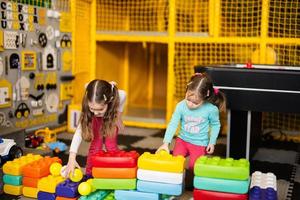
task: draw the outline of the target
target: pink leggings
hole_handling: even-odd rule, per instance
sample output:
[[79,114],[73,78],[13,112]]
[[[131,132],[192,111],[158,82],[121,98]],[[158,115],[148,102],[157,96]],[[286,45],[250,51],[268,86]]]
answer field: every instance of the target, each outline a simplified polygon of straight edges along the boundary
[[118,129],[117,127],[116,132],[112,137],[104,137],[103,136],[100,132],[99,134],[99,129],[102,125],[102,119],[100,122],[100,120],[96,122],[95,125],[93,124],[94,139],[91,142],[87,158],[86,170],[86,174],[89,175],[93,174],[92,173],[91,156],[103,150],[103,138],[106,140],[104,142],[106,151],[115,151],[119,150],[117,143]]
[[198,157],[199,158],[201,156],[206,154],[206,147],[204,146],[200,146],[189,143],[185,141],[178,137],[177,138],[175,142],[175,146],[173,152],[173,154],[174,156],[181,155],[185,157],[189,155],[190,158],[189,163],[189,170],[190,168],[193,172],[194,166],[194,164]]

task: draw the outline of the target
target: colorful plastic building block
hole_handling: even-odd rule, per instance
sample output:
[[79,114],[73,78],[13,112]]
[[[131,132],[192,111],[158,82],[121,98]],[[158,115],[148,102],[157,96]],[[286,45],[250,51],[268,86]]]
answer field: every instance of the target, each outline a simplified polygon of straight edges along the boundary
[[24,177],[20,176],[17,176],[5,174],[3,177],[3,182],[6,184],[14,185],[19,186],[17,185],[22,185],[22,178]]
[[115,192],[111,192],[102,200],[115,200],[114,193]]
[[55,200],[56,199],[56,195],[52,193],[45,192],[39,191],[38,194],[38,200]]
[[33,198],[37,198],[38,194],[38,190],[37,188],[29,187],[23,187],[23,195],[27,197]]
[[156,154],[152,154],[148,152],[143,153],[139,158],[138,161],[138,168],[142,169],[158,171],[173,172],[178,173],[182,173],[184,169],[184,165],[185,159],[183,156],[173,156],[164,151],[161,151]]
[[182,184],[183,182],[183,174],[185,173],[178,173],[166,172],[156,171],[150,170],[138,169],[137,174],[137,178],[140,180],[157,182],[173,184]]
[[95,167],[114,168],[132,168],[137,166],[137,160],[139,156],[139,154],[135,151],[126,152],[124,151],[115,151],[107,152],[101,151],[103,152],[98,153],[93,156],[92,157],[92,166]]
[[248,191],[250,181],[249,180],[236,180],[222,179],[203,177],[196,177],[198,176],[194,177],[194,187],[198,189],[214,191],[231,193],[244,194],[246,194]]
[[138,180],[137,183],[137,190],[142,192],[146,192],[164,194],[171,195],[175,195],[177,196],[182,194],[183,190],[183,185],[181,184],[170,184],[155,182],[146,181]]
[[252,173],[251,180],[250,188],[257,186],[261,188],[261,189],[272,188],[276,191],[277,189],[277,183],[276,176],[272,173],[263,173],[259,171],[254,171],[256,172]]
[[129,179],[136,178],[137,172],[137,167],[127,168],[103,168],[93,167],[92,170],[92,174],[94,178],[117,178],[122,178]]
[[80,183],[81,182],[74,182],[69,179],[68,179],[63,182],[57,185],[56,190],[56,195],[58,196],[70,198],[78,197],[79,195],[78,191],[78,187]]
[[262,200],[266,199],[271,200],[277,200],[277,183],[276,176],[272,173],[263,173],[259,171],[255,171],[252,175],[250,187],[249,198],[251,200]]
[[92,186],[97,189],[110,190],[117,190],[115,189],[124,190],[131,190],[136,189],[136,179],[92,179]]
[[249,200],[277,200],[277,191],[273,188],[269,188],[263,189],[257,186],[255,186],[251,188],[249,194]]
[[241,180],[247,180],[249,177],[249,167],[250,165],[248,160],[244,159],[235,160],[232,158],[221,159],[220,157],[214,157],[210,158],[206,156],[200,156],[202,157],[198,158],[195,164],[194,168],[194,172],[195,176],[198,176],[214,178],[228,179]]
[[248,194],[240,194],[228,193],[212,191],[202,190],[194,189],[193,195],[194,199],[195,200],[231,200],[247,200],[248,198]]
[[34,161],[42,158],[42,156],[38,155],[28,154],[25,156],[23,156],[19,158],[12,160],[14,161],[9,161],[4,164],[3,167],[3,171],[6,175],[7,174],[18,176],[22,175],[23,168],[25,165]]
[[39,180],[38,185],[39,192],[40,191],[51,193],[55,193],[55,190],[57,185],[65,180],[63,177],[59,176],[54,176],[50,175],[48,176],[43,178]]
[[110,191],[102,190],[98,190],[94,192],[89,195],[85,196],[82,196],[78,199],[81,200],[101,200],[103,199],[110,194]]
[[141,191],[129,190],[115,190],[115,194],[114,194],[116,199],[128,200],[139,199],[156,200],[160,200],[159,195],[158,193],[140,192]]
[[56,200],[77,200],[77,198],[70,198],[58,196],[57,195]]
[[4,193],[14,195],[21,195],[22,193],[22,187],[23,187],[22,185],[16,186],[14,185],[4,184]]
[[23,176],[34,178],[39,178],[44,177],[49,175],[50,173],[49,169],[52,163],[56,162],[60,163],[63,161],[57,157],[51,157],[47,156],[43,158],[35,161],[28,164],[23,167]]
[[23,182],[23,186],[32,187],[37,188],[38,184],[38,181],[41,179],[37,178],[25,177],[23,177],[22,184]]

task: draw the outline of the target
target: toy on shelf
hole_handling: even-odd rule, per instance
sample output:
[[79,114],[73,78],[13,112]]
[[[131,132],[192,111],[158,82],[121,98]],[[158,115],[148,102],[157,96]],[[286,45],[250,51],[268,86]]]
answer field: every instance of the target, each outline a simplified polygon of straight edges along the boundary
[[22,156],[23,155],[23,151],[22,150],[16,143],[13,139],[5,139],[0,137],[0,166],[6,161],[11,160],[15,160],[13,159],[18,158]]
[[57,139],[57,134],[61,132],[63,132],[67,130],[67,126],[64,126],[56,128],[52,130],[51,130],[47,127],[43,129],[40,129],[34,132],[36,133],[33,133],[37,136],[42,136],[44,138],[44,142],[46,143],[55,142]]

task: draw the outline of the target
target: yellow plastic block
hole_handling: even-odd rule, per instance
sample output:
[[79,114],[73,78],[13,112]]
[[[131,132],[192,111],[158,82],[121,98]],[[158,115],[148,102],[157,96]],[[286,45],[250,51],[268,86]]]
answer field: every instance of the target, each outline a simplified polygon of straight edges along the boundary
[[39,190],[37,188],[29,187],[25,187],[24,185],[23,190],[23,195],[27,197],[33,198],[37,198],[38,192]]
[[139,158],[138,161],[138,168],[150,170],[160,171],[171,172],[176,172],[178,173],[183,172],[185,159],[183,156],[173,156],[165,151],[160,151],[160,152],[156,154],[152,154],[148,152],[143,153]]
[[59,176],[56,176],[50,175],[48,176],[43,178],[38,181],[38,190],[41,191],[51,193],[55,193],[55,190],[57,185],[65,180],[63,177]]
[[22,169],[25,165],[34,161],[42,158],[42,156],[40,155],[27,154],[26,156],[23,156],[19,158],[12,160],[14,161],[9,161],[4,164],[3,166],[3,170],[4,174],[6,174],[18,176],[22,175]]
[[22,187],[23,187],[22,185],[16,186],[14,185],[4,184],[4,193],[12,195],[22,195]]

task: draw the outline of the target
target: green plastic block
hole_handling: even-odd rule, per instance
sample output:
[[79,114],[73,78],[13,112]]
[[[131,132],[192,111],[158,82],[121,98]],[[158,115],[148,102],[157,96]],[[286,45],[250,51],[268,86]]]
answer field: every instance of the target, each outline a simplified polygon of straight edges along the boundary
[[81,200],[104,200],[106,197],[107,196],[110,194],[110,191],[102,190],[98,190],[94,192],[89,195],[85,196],[82,196],[78,199]]
[[249,173],[250,164],[248,160],[244,159],[235,160],[232,158],[228,158],[222,159],[219,157],[212,157],[210,158],[206,156],[200,156],[202,157],[198,158],[195,164],[194,168],[194,172],[195,176],[226,179],[241,180],[248,180],[250,171]]
[[6,184],[14,185],[17,186],[22,185],[22,176],[18,176],[5,174],[3,177],[3,182]]
[[136,179],[98,179],[100,178],[96,179],[94,178],[92,181],[92,186],[97,189],[111,190],[115,190],[118,189],[120,190],[125,189],[131,190],[136,189]]
[[103,200],[115,200],[114,196],[114,192],[112,192],[106,196]]

